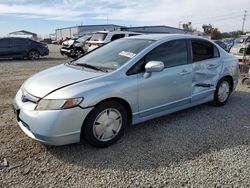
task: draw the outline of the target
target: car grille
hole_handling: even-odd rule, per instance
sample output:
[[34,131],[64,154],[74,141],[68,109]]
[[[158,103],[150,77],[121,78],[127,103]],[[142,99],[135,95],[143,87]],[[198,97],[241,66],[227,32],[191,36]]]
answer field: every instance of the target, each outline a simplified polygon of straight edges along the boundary
[[250,47],[246,48],[241,48],[239,51],[239,53],[243,54],[250,55]]

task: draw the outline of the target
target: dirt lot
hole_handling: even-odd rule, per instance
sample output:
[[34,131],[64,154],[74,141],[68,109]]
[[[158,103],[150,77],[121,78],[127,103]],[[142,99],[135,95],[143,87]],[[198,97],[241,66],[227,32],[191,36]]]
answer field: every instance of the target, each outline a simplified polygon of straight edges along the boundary
[[[58,47],[51,47],[50,56],[37,61],[0,61],[0,187],[250,187],[250,89],[239,85],[236,92],[232,95],[226,106],[218,108],[206,104],[143,123],[128,130],[123,138],[117,144],[105,149],[97,149],[83,143],[59,147],[46,147],[27,137],[19,128],[14,117],[11,106],[13,97],[25,79],[36,72],[55,65],[69,61],[58,54]],[[4,164],[7,160],[8,165]]]

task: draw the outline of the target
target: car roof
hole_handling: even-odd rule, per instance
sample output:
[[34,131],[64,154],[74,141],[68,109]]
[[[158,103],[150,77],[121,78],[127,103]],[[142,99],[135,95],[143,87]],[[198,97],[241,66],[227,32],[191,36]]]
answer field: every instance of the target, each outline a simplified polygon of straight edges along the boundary
[[139,39],[143,39],[154,40],[158,41],[159,40],[176,39],[186,39],[190,38],[194,39],[198,39],[209,40],[202,37],[188,34],[146,34],[144,35],[139,35],[130,37],[128,38]]
[[31,40],[34,41],[32,39],[23,37],[2,37],[4,38],[0,38],[1,39],[15,39],[28,40],[26,39]]
[[93,34],[98,33],[114,33],[116,34],[123,33],[121,34],[126,33],[139,34],[141,33],[132,32],[128,31],[98,31]]

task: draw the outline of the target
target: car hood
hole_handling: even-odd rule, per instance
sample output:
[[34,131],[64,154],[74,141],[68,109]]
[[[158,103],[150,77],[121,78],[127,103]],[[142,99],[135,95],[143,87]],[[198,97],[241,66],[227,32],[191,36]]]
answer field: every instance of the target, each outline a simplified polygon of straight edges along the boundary
[[25,82],[22,87],[22,89],[26,90],[27,92],[36,97],[42,98],[46,96],[48,94],[54,91],[65,87],[70,85],[88,80],[98,77],[106,73],[96,72],[84,71],[81,69],[77,69],[64,65],[59,65],[54,67],[53,67],[38,73],[34,75],[27,80]]
[[64,41],[62,44],[65,46],[69,46],[73,44],[75,40],[71,39],[70,40]]

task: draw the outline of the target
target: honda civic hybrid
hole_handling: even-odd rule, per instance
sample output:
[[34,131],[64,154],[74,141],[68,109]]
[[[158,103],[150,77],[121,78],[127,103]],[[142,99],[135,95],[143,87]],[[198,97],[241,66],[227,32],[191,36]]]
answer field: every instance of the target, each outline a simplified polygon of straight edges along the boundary
[[123,134],[125,126],[136,124],[194,106],[205,103],[210,102],[217,106],[224,106],[237,85],[239,75],[238,60],[210,40],[190,35],[172,34],[153,34],[151,35],[143,35],[120,39],[110,43],[87,54],[80,58],[65,64],[58,65],[38,73],[26,80],[17,93],[14,100],[14,108],[19,126],[28,136],[42,143],[49,145],[62,145],[80,142],[83,139],[92,145],[98,147],[106,147],[117,141]]

